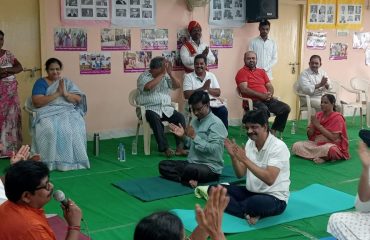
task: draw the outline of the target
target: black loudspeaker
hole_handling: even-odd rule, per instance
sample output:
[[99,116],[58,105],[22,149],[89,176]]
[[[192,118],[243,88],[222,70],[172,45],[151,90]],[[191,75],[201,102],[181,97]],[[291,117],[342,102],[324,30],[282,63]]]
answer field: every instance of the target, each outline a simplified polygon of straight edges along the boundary
[[263,20],[264,19],[278,19],[278,0],[246,0],[246,18],[247,22],[259,22]]

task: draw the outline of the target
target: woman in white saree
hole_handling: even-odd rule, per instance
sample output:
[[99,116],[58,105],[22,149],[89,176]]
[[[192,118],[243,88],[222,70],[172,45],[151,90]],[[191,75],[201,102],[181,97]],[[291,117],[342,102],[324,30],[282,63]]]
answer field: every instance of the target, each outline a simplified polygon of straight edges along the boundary
[[40,154],[42,161],[46,163],[50,170],[54,170],[65,171],[79,169],[85,169],[90,167],[89,161],[86,150],[86,132],[85,123],[83,117],[87,111],[86,96],[72,81],[61,76],[62,62],[55,58],[49,58],[45,64],[47,75],[46,77],[42,77],[35,82],[32,92],[32,111],[36,113],[32,120],[32,147],[31,152]]

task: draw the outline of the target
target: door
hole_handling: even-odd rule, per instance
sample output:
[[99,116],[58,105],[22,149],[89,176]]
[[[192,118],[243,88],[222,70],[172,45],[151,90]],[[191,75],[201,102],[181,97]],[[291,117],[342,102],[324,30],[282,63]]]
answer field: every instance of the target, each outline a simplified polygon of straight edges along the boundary
[[288,104],[291,108],[291,112],[288,119],[296,119],[297,98],[293,90],[293,84],[298,78],[300,71],[300,64],[299,66],[302,30],[301,26],[302,12],[303,7],[297,4],[281,3],[279,5],[279,19],[275,20],[271,20],[271,26],[270,37],[276,41],[278,48],[278,62],[273,68],[273,74],[274,78],[272,82],[275,92],[274,96],[279,96],[280,100]]
[[[0,28],[5,34],[4,44],[3,48],[11,51],[16,57],[25,69],[40,69],[40,47],[39,0],[12,0],[10,1],[2,1],[0,9]],[[19,84],[18,87],[18,92],[20,99],[21,107],[23,108],[26,98],[31,95],[32,87],[35,81],[39,78],[41,74],[40,70],[36,70],[33,75],[31,71],[25,71],[16,75]],[[31,143],[31,139],[28,133],[28,115],[22,108],[22,123],[23,141],[26,145]]]

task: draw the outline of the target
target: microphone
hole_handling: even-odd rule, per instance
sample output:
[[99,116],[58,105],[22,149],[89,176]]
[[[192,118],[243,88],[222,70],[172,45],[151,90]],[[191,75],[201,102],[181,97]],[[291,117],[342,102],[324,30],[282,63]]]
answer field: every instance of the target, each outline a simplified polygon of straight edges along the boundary
[[57,201],[61,203],[67,210],[69,206],[68,203],[68,199],[66,198],[64,193],[60,190],[56,190],[53,194],[53,198]]

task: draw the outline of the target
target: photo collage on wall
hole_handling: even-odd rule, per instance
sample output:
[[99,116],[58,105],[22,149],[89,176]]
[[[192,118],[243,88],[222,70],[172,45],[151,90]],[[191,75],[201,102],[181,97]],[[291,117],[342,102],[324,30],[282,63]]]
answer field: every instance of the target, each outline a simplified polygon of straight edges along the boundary
[[64,0],[64,8],[61,9],[64,10],[64,19],[69,20],[109,20],[110,16],[109,17],[110,10],[108,0]]
[[210,25],[225,26],[241,26],[245,24],[246,14],[246,0],[211,0],[210,3],[210,8],[209,23]]
[[343,4],[339,4],[338,9],[338,23],[345,24],[345,23],[350,24],[360,24],[362,21],[362,5],[355,5]]
[[155,26],[155,0],[112,0],[112,24],[116,25],[129,26],[137,26],[141,27],[148,26]]
[[[100,34],[101,52],[88,52],[87,43],[87,30],[83,28],[77,28],[59,27],[54,29],[54,47],[55,51],[80,51],[79,57],[80,65],[80,74],[110,74],[111,70],[111,53],[103,51],[123,51],[122,56],[123,72],[127,73],[134,72],[143,72],[149,68],[149,63],[153,56],[152,50],[163,50],[158,54],[163,56],[171,62],[175,71],[180,71],[184,70],[180,55],[180,50],[183,44],[190,39],[187,28],[177,29],[176,49],[169,49],[169,30],[165,29],[147,28],[152,25],[155,26],[155,0],[61,0],[61,19],[63,24],[68,24],[69,19],[74,26],[83,26],[90,25],[101,26]],[[245,19],[245,2],[242,0],[215,0],[210,2],[212,12],[215,11],[214,20],[220,21],[224,24],[229,20],[232,22],[242,20],[243,24]],[[233,48],[233,30],[229,28],[216,28],[210,30],[210,50],[216,58],[215,63],[207,66],[210,69],[218,68],[218,56],[219,52],[217,48]],[[143,27],[140,31],[140,50],[136,51],[132,49],[132,31],[129,27]],[[110,21],[110,26],[106,22]]]
[[334,4],[316,4],[318,5],[311,4],[309,9],[309,23],[331,24],[335,24],[335,17],[336,5]]

